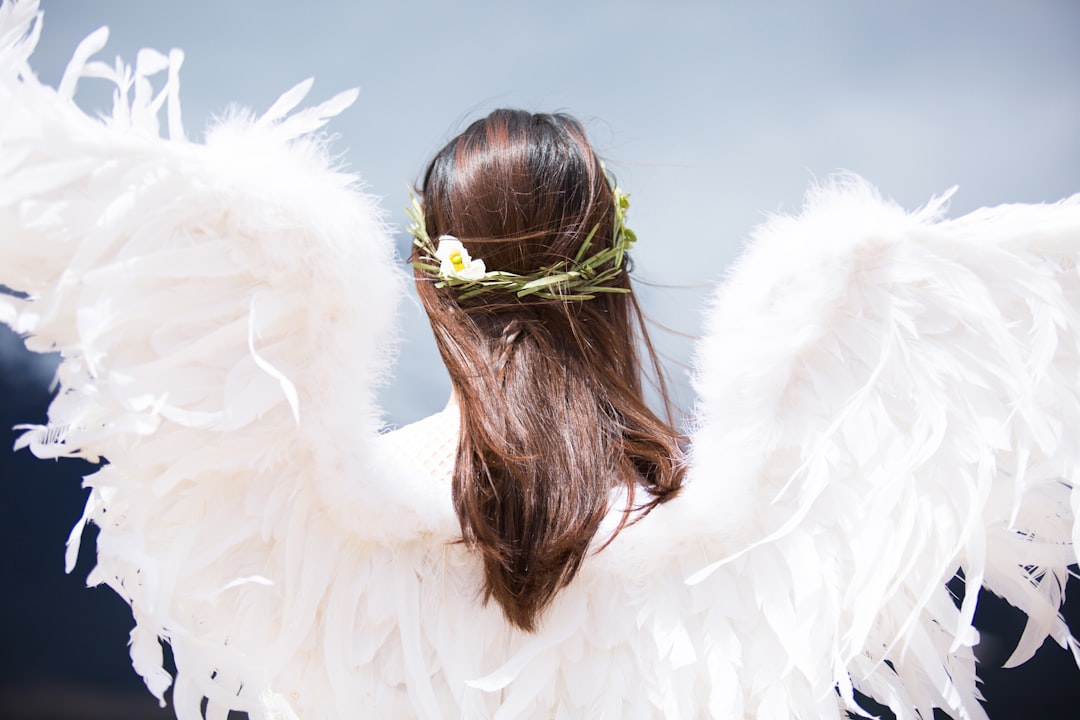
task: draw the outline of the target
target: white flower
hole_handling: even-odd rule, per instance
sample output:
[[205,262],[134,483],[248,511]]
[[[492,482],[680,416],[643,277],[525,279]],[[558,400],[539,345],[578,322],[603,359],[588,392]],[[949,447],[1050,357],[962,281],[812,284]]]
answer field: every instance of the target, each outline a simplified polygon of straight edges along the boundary
[[443,235],[438,238],[438,246],[434,255],[440,262],[439,274],[443,277],[469,281],[474,281],[482,279],[487,271],[484,261],[480,259],[472,259],[462,243],[454,237],[449,235]]

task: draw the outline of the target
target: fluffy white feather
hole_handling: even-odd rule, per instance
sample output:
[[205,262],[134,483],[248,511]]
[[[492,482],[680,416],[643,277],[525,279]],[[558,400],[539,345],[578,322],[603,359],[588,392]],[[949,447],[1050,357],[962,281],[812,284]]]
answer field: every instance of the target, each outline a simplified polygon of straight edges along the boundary
[[[260,120],[235,116],[211,131],[204,146],[184,142],[176,95],[179,54],[141,53],[136,68],[106,68],[89,60],[108,34],[100,30],[79,46],[57,92],[39,85],[25,63],[40,27],[35,3],[10,3],[0,8],[0,105],[5,108],[0,126],[0,259],[4,283],[30,297],[0,296],[0,315],[40,351],[60,350],[64,357],[47,427],[29,428],[19,442],[41,456],[107,457],[111,463],[86,480],[92,490],[83,519],[101,526],[93,583],[107,583],[131,604],[137,625],[132,635],[132,662],[159,699],[169,683],[161,668],[159,637],[171,642],[179,670],[173,698],[180,716],[196,716],[202,696],[215,707],[257,708],[277,678],[318,631],[320,607],[340,552],[338,534],[391,538],[393,492],[362,499],[381,478],[371,450],[380,422],[372,391],[391,360],[394,309],[404,283],[381,213],[352,176],[334,170],[316,130],[356,96],[349,92],[316,107],[288,116],[311,84],[302,85]],[[77,81],[84,75],[104,76],[117,84],[116,105],[104,123],[84,116],[70,100]],[[159,139],[156,117],[168,105],[171,141]],[[149,83],[161,72],[169,77],[157,93]],[[79,533],[74,532],[68,560],[75,557]]]
[[[1075,484],[1080,447],[1069,431],[1080,419],[1080,379],[1077,257],[1080,250],[1080,195],[1057,205],[1000,207],[942,222],[945,196],[908,215],[856,177],[841,177],[810,192],[802,215],[774,218],[757,230],[745,255],[718,292],[698,355],[701,420],[694,437],[693,494],[701,505],[715,505],[729,493],[751,501],[745,524],[759,538],[696,575],[695,580],[735,562],[785,567],[778,578],[755,572],[739,582],[757,584],[765,621],[794,663],[823,693],[836,684],[849,700],[850,683],[889,705],[900,717],[942,706],[956,717],[983,717],[975,687],[973,618],[978,585],[984,585],[1030,615],[1029,627],[1016,655],[1023,660],[1048,636],[1077,650],[1058,613],[1073,551]],[[944,586],[959,570],[971,588],[958,608]]]

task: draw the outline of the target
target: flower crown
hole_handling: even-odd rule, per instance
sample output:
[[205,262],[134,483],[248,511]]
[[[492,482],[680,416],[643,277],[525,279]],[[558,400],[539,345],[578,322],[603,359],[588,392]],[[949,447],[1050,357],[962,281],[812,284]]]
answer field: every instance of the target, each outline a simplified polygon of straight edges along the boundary
[[615,216],[612,246],[587,256],[599,225],[594,226],[582,243],[573,261],[563,260],[526,275],[500,271],[488,271],[483,260],[472,258],[462,242],[452,235],[440,235],[436,246],[428,236],[421,203],[410,187],[411,204],[406,211],[412,222],[407,229],[413,235],[419,258],[412,266],[438,279],[437,288],[450,287],[461,291],[460,299],[467,299],[492,290],[500,290],[513,293],[519,298],[531,296],[552,300],[586,300],[594,298],[596,293],[628,293],[629,289],[609,286],[610,282],[622,272],[625,253],[636,241],[636,234],[624,224],[629,204],[628,195],[616,187],[614,193]]

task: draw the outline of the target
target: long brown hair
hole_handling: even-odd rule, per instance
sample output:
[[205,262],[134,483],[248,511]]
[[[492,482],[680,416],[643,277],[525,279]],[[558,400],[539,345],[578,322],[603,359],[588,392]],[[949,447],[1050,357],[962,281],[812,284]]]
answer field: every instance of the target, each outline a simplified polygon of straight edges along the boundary
[[[512,624],[533,631],[542,611],[575,575],[605,514],[613,487],[624,486],[628,497],[620,528],[630,520],[632,508],[644,513],[675,495],[683,480],[680,437],[673,428],[662,373],[633,293],[605,293],[584,301],[529,299],[496,290],[463,300],[453,288],[436,288],[429,275],[417,270],[417,286],[458,400],[462,422],[453,480],[453,498],[464,541],[483,558],[483,599],[494,598]],[[593,241],[598,249],[612,244],[614,216],[613,190],[579,123],[569,116],[498,110],[470,126],[436,155],[427,170],[420,190],[428,236],[454,235],[490,269],[527,274],[575,256],[588,232],[598,226]],[[668,422],[659,419],[644,402],[637,338],[642,339],[668,411]],[[629,277],[624,271],[613,284],[629,289]],[[647,497],[635,505],[637,490]]]

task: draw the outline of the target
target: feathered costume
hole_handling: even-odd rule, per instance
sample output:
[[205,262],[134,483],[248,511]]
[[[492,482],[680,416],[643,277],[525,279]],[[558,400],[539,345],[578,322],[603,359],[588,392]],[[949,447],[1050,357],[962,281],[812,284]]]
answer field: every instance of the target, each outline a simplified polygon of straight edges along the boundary
[[[186,141],[180,128],[177,73],[182,57],[143,51],[134,69],[90,61],[107,37],[102,30],[82,42],[56,91],[39,85],[27,63],[41,27],[35,1],[0,6],[0,280],[19,294],[0,296],[0,319],[25,336],[29,348],[63,354],[48,426],[28,428],[19,443],[39,455],[108,459],[93,476],[84,518],[71,533],[69,566],[86,521],[101,527],[91,582],[108,584],[132,606],[132,663],[159,699],[171,684],[178,718],[224,718],[230,708],[261,718],[429,717],[598,717],[837,718],[856,708],[856,688],[903,717],[984,717],[975,684],[974,590],[957,604],[945,584],[958,573],[1005,598],[1031,618],[1012,661],[1023,662],[1048,636],[1077,650],[1058,612],[1070,564],[1076,561],[1080,408],[1080,196],[1055,205],[1000,207],[942,221],[943,197],[909,215],[854,177],[812,191],[800,216],[774,218],[758,229],[742,259],[717,291],[696,359],[697,414],[685,489],[589,558],[531,635],[512,629],[495,606],[478,603],[479,563],[461,543],[448,489],[459,420],[454,409],[381,437],[372,388],[391,363],[394,300],[406,290],[381,213],[352,177],[334,171],[316,132],[354,98],[352,94],[297,112],[308,85],[294,87],[260,118],[234,117],[212,131],[203,146]],[[76,82],[85,76],[106,77],[117,85],[114,112],[103,121],[87,118],[71,101]],[[173,646],[176,678],[163,671],[160,640]],[[617,523],[618,501],[596,540],[599,546]],[[159,109],[164,108],[170,139],[158,137]],[[158,72],[168,77],[156,95],[148,78]]]

